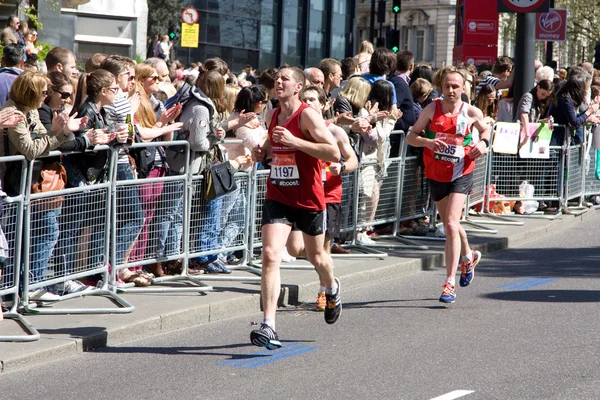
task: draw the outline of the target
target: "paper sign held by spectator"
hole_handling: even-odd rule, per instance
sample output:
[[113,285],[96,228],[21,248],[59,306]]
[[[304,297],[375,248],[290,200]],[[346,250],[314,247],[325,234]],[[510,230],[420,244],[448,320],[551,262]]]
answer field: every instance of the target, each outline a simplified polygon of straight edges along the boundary
[[[519,151],[519,156],[522,158],[549,159],[549,149],[552,133],[547,124],[533,124],[528,124],[529,128],[528,139]],[[523,129],[521,133],[521,138],[524,139],[526,134]]]
[[492,148],[494,153],[513,154],[517,154],[520,134],[520,124],[514,123],[498,122],[495,127],[493,144]]

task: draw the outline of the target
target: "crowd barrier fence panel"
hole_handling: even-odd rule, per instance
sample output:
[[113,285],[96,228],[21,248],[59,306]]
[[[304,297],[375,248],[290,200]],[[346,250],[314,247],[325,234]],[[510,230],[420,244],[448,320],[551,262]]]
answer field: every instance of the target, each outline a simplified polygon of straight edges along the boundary
[[[135,308],[109,288],[109,267],[108,263],[110,218],[111,214],[110,202],[112,183],[110,179],[91,185],[82,184],[76,187],[50,192],[31,193],[33,162],[62,157],[62,152],[52,151],[48,155],[29,162],[27,170],[27,174],[24,209],[23,253],[23,294],[20,306],[24,312],[39,314],[85,314],[130,313]],[[69,308],[37,307],[49,304],[29,300],[27,294],[31,290],[39,289],[90,276],[101,274],[101,286],[95,289],[77,292],[60,296],[59,302],[84,296],[103,296],[110,297],[118,307],[114,308]],[[107,146],[97,146],[93,152],[107,155],[107,167],[111,172],[115,161],[112,150]]]
[[589,165],[586,165],[584,176],[584,196],[600,196],[600,180],[595,178],[595,169],[596,163],[600,162],[600,160],[596,156],[596,149],[590,147],[589,152]]
[[[564,203],[563,212],[569,214],[581,214],[589,209],[583,206],[584,195],[585,155],[585,143],[577,145],[571,145],[566,148],[565,161],[565,175],[564,198]],[[569,205],[569,202],[575,199],[579,199],[576,205]]]
[[[191,203],[190,232],[183,240],[188,240],[189,258],[208,257],[215,258],[220,254],[241,250],[245,253],[243,258],[247,259],[248,240],[249,234],[248,215],[250,211],[252,174],[247,172],[237,172],[234,176],[237,189],[225,195],[206,202],[203,196],[203,181],[201,176],[197,175],[193,176],[191,182],[191,187],[193,195]],[[209,281],[226,281],[255,282],[260,280],[260,276],[244,276],[203,274],[200,280]],[[254,272],[255,268],[239,267],[231,266],[230,270],[239,271]]]
[[471,191],[467,196],[464,209],[463,216],[460,223],[467,226],[464,227],[465,232],[489,233],[494,234],[498,233],[498,229],[492,229],[485,226],[486,221],[478,221],[470,218],[469,213],[471,208],[481,204],[482,209],[486,191],[489,153],[479,157],[476,161],[476,165],[473,174],[473,186]]
[[[142,179],[131,179],[119,180],[116,165],[111,176],[113,180],[111,234],[111,246],[112,282],[117,292],[144,293],[205,292],[213,288],[203,283],[199,276],[188,275],[188,255],[187,242],[190,219],[186,217],[191,203],[189,194],[190,180],[189,169],[190,161],[188,141],[173,141],[171,142],[157,142],[135,143],[127,147],[131,149],[144,149],[172,146],[177,146],[185,149],[182,153],[185,157],[185,168],[182,174],[157,177],[149,177]],[[165,261],[181,260],[183,265],[181,275],[157,277],[151,279],[152,286],[136,288],[134,283],[119,283],[117,277],[120,270]],[[148,205],[155,206],[154,216],[172,215],[181,211],[174,207],[180,208],[182,213],[181,240],[175,240],[171,246],[164,245],[164,254],[158,256],[156,248],[161,241],[161,246],[175,238],[163,236],[171,231],[164,232],[158,220],[153,218],[150,224],[150,213]],[[142,237],[144,225],[148,225],[145,245]],[[118,149],[115,149],[114,158],[118,159]],[[135,255],[143,253],[143,257]],[[175,206],[178,202],[182,207]]]
[[9,310],[3,313],[3,318],[16,321],[24,331],[26,335],[0,335],[0,342],[10,341],[15,342],[25,342],[38,340],[40,335],[33,325],[17,311],[19,302],[19,295],[21,268],[21,249],[23,226],[23,215],[25,196],[26,170],[27,162],[23,156],[0,157],[0,167],[5,170],[8,163],[20,163],[21,167],[20,186],[18,195],[11,197],[6,196],[2,197],[2,214],[1,223],[2,231],[5,236],[7,246],[5,250],[6,259],[4,263],[2,275],[0,279],[0,296],[13,296],[12,304]]
[[[504,196],[504,200],[513,201],[533,200],[538,201],[555,201],[562,205],[564,192],[563,187],[564,175],[565,152],[562,146],[549,146],[549,159],[521,159],[516,155],[490,153],[490,164],[489,183],[495,185],[497,193]],[[534,185],[534,196],[530,198],[521,198],[519,192],[519,185],[524,181]],[[529,215],[511,214],[512,217],[521,217],[555,219],[561,214],[560,206],[556,215],[542,215],[538,212]],[[485,210],[490,210],[490,203],[498,199],[489,199],[489,184],[486,196]]]

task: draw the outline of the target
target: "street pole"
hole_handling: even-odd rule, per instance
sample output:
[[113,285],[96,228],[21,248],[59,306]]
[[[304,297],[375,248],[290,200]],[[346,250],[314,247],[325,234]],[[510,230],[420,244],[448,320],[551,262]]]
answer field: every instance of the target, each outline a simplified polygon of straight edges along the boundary
[[[553,41],[547,41],[546,44],[546,56],[545,65],[549,67],[552,63],[553,59]],[[550,8],[554,8],[555,4],[555,0],[550,0]]]
[[375,32],[375,4],[376,0],[371,0],[371,6],[370,25],[370,42],[374,44]]
[[[535,53],[535,31],[536,13],[517,13],[517,20],[516,37],[514,82],[513,85],[515,102],[518,102],[522,95],[530,90],[534,86],[535,73],[534,69]],[[514,107],[513,112],[515,117],[518,108]]]

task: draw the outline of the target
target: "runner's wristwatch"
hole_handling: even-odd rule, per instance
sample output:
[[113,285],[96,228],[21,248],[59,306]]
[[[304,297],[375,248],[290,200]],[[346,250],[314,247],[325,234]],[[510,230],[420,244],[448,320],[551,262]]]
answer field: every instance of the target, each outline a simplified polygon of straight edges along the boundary
[[485,138],[481,138],[480,141],[484,142],[486,144],[486,148],[489,148],[490,142],[489,144],[489,140]]
[[341,167],[340,169],[342,173],[346,170],[346,166],[343,161],[340,161]]

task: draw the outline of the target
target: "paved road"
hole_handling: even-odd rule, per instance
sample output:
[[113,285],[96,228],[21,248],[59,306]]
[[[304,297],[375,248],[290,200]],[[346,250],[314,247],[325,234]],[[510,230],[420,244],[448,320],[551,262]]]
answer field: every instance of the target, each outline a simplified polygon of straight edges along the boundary
[[278,316],[278,331],[285,347],[275,352],[262,351],[248,343],[251,319],[259,321],[260,315],[217,322],[90,353],[42,367],[0,376],[0,391],[6,399],[64,399],[75,398],[112,399],[193,399],[310,399],[323,398],[368,399],[431,399],[453,392],[443,398],[480,399],[600,399],[600,326],[598,315],[600,264],[598,229],[600,216],[593,216],[574,228],[520,247],[484,256],[472,285],[458,290],[456,303],[448,308],[437,301],[445,273],[440,269],[424,272],[343,293],[344,311],[339,322],[332,326],[325,325],[321,315],[304,307],[281,310]]

